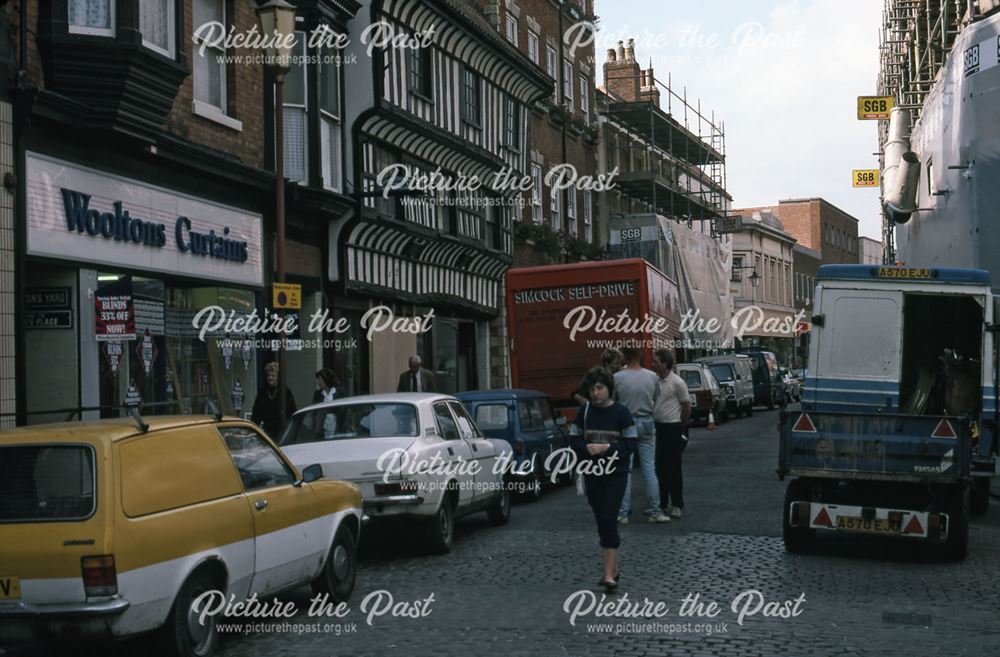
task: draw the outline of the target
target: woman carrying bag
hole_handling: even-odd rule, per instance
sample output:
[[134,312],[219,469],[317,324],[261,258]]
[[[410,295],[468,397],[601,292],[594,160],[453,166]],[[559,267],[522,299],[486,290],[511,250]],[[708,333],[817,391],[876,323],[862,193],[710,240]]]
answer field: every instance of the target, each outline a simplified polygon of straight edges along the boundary
[[603,560],[603,576],[600,583],[610,593],[617,589],[620,572],[618,558],[620,539],[617,520],[618,510],[625,492],[629,465],[638,436],[634,420],[626,407],[613,399],[614,381],[612,373],[604,367],[596,367],[587,372],[584,381],[591,400],[580,407],[570,428],[571,444],[579,459],[588,462],[588,470],[594,474],[584,474],[586,495],[596,520]]

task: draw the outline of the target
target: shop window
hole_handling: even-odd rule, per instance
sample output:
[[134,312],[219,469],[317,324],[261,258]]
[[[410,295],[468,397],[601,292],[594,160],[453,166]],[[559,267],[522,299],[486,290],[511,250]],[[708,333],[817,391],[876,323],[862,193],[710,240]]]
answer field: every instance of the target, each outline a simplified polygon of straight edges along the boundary
[[208,412],[210,399],[223,413],[241,415],[249,412],[256,394],[256,351],[253,344],[239,335],[208,334],[203,342],[193,324],[194,315],[203,308],[214,305],[240,313],[249,313],[256,305],[253,291],[214,287],[175,287],[161,280],[106,273],[98,273],[98,293],[110,293],[130,299],[135,315],[135,340],[99,341],[101,417],[117,417],[123,414],[124,400],[139,401],[143,415],[176,414],[200,414]]
[[115,36],[115,2],[111,0],[68,0],[68,32],[75,34],[83,34],[105,36]]
[[152,50],[168,57],[173,58],[175,54],[175,32],[176,6],[174,0],[139,0],[139,22],[143,45]]

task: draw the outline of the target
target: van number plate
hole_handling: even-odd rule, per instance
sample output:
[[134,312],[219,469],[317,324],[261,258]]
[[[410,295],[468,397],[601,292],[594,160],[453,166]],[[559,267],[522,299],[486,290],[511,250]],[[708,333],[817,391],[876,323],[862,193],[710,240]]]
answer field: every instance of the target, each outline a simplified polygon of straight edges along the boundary
[[867,519],[852,517],[839,516],[837,519],[837,529],[841,530],[880,533],[900,533],[900,525],[891,523],[886,519]]
[[17,577],[9,576],[0,576],[0,600],[7,599],[19,599],[21,596],[19,581]]

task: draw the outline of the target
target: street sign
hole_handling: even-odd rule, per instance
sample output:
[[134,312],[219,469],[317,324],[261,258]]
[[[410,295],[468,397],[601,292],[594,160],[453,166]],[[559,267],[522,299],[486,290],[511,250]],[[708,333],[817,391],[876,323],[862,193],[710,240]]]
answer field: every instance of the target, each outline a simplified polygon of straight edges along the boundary
[[894,96],[858,96],[857,114],[858,120],[888,120],[890,117],[890,112],[894,106]]
[[853,187],[878,187],[880,184],[880,173],[878,169],[864,169],[860,170],[856,169],[852,171]]
[[25,321],[24,325],[26,329],[50,329],[73,328],[73,315],[71,310],[49,310],[47,311],[25,311],[24,317]]
[[739,215],[734,216],[723,217],[716,220],[716,232],[720,234],[733,233],[740,232],[743,228],[743,217]]
[[273,299],[272,304],[275,309],[286,309],[297,310],[301,309],[301,285],[297,284],[289,284],[273,283]]

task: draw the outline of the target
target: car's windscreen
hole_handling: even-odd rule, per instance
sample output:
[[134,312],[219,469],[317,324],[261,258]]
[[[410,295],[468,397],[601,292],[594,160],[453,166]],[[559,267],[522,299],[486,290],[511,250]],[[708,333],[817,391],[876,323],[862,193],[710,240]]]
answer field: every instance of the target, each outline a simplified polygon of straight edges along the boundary
[[732,368],[728,365],[722,364],[712,364],[710,368],[718,381],[723,382],[729,382],[733,380]]
[[360,403],[324,407],[298,413],[291,420],[279,444],[284,446],[323,441],[367,438],[417,436],[419,432],[416,407],[410,404],[398,403]]
[[694,370],[680,370],[678,373],[685,381],[689,389],[694,388],[701,388],[701,378],[698,372]]
[[0,522],[66,519],[70,520],[88,518],[95,510],[94,454],[91,448],[81,445],[49,446],[16,446],[0,447]]
[[505,404],[481,404],[476,407],[475,416],[475,422],[483,432],[499,432],[506,431],[509,425],[508,408]]

